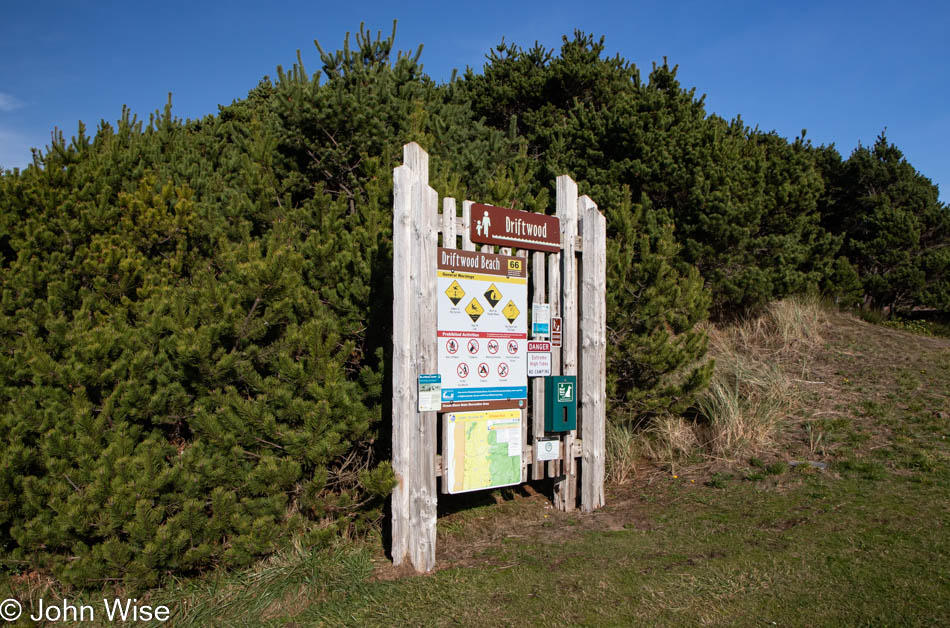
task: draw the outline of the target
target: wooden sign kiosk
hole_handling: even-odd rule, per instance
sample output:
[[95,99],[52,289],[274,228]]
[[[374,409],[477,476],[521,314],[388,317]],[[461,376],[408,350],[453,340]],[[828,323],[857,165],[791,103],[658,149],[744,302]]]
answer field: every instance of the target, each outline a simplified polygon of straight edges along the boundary
[[[580,507],[587,513],[604,505],[605,446],[606,252],[606,220],[589,197],[578,197],[576,182],[566,175],[557,177],[556,210],[559,238],[542,228],[549,218],[537,218],[535,228],[512,226],[508,231],[499,228],[499,217],[493,216],[492,236],[480,246],[481,252],[521,257],[529,269],[529,303],[548,303],[552,317],[561,317],[562,344],[552,352],[552,375],[577,375],[578,388],[578,430],[562,434],[558,459],[533,463],[534,443],[544,436],[544,380],[536,376],[528,386],[528,399],[521,423],[522,481],[554,478],[554,501],[557,508],[568,512],[576,507],[580,477]],[[447,249],[478,250],[472,239],[472,201],[463,201],[459,218],[455,199],[443,198],[441,216],[438,211],[438,193],[428,185],[428,155],[416,142],[404,145],[404,164],[394,169],[393,267],[393,466],[398,482],[392,496],[392,554],[394,565],[410,564],[416,571],[427,572],[435,567],[437,478],[443,477],[442,492],[446,492],[443,471],[444,444],[437,443],[439,412],[418,410],[419,375],[439,373],[436,327],[437,247]]]

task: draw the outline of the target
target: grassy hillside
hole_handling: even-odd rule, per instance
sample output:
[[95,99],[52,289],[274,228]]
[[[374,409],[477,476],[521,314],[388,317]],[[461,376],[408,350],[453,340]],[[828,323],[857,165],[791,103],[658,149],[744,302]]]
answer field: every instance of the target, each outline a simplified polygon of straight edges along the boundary
[[[779,326],[761,322],[719,331],[718,354],[723,361],[726,335],[743,363],[768,362],[790,382],[781,416],[753,456],[693,452],[676,463],[640,461],[626,483],[610,486],[607,507],[592,515],[554,512],[546,498],[530,489],[476,494],[476,501],[441,500],[438,573],[415,577],[394,572],[377,540],[318,553],[292,548],[249,571],[185,581],[147,595],[149,602],[169,604],[179,625],[287,624],[426,625],[586,624],[591,625],[834,625],[941,624],[950,618],[950,341],[870,324],[843,313],[819,310],[808,334],[783,336]],[[4,583],[22,599],[58,596],[23,575]]]

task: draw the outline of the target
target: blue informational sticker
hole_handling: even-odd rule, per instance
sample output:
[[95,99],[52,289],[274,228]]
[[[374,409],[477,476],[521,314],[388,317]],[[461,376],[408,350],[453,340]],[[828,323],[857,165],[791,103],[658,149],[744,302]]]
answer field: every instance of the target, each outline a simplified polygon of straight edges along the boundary
[[436,411],[441,410],[442,393],[441,374],[420,374],[418,386],[418,408],[419,412]]
[[510,387],[486,387],[472,388],[452,389],[443,391],[442,396],[442,401],[449,402],[478,401],[490,401],[514,399],[521,399],[527,397],[527,386],[514,386]]
[[532,337],[548,337],[550,333],[550,304],[544,303],[534,303],[532,306]]

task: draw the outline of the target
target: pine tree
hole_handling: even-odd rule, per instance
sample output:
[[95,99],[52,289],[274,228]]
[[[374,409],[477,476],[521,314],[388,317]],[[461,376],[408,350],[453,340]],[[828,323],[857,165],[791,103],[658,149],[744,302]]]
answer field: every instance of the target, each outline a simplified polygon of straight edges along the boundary
[[604,43],[578,32],[572,40],[565,38],[559,56],[537,45],[529,50],[503,43],[491,53],[481,76],[469,70],[461,87],[469,93],[475,112],[498,128],[508,128],[525,138],[528,155],[536,157],[535,186],[548,186],[558,174],[568,173],[578,181],[580,191],[596,199],[608,219],[608,324],[611,338],[608,358],[611,416],[634,422],[662,411],[682,411],[708,380],[711,366],[696,368],[705,352],[705,338],[694,326],[708,315],[709,300],[697,271],[681,259],[669,211],[655,211],[650,196],[644,193],[647,168],[654,166],[649,151],[649,120],[658,113],[646,101],[637,69],[618,57],[603,60]]
[[892,310],[907,310],[918,304],[946,311],[950,306],[950,208],[939,202],[937,187],[908,163],[899,149],[882,133],[872,148],[859,146],[844,163],[828,156],[823,167],[830,191],[823,199],[823,220],[828,230],[845,238],[842,251],[861,278],[865,306]]

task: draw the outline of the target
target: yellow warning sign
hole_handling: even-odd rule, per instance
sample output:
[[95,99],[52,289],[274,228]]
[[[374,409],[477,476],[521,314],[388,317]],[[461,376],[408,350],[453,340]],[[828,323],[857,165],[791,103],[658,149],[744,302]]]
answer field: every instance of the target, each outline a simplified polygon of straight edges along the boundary
[[454,305],[458,305],[459,301],[464,297],[465,293],[464,291],[458,283],[458,282],[453,280],[449,287],[446,289],[445,293]]
[[503,309],[502,312],[505,317],[511,325],[519,317],[520,311],[512,300],[510,300]]
[[478,318],[484,313],[483,307],[479,304],[477,300],[473,298],[466,308],[465,307],[465,312],[469,315],[473,322],[477,322]]
[[494,282],[484,294],[486,299],[489,303],[492,308],[494,308],[498,302],[502,299],[502,295],[498,290]]

